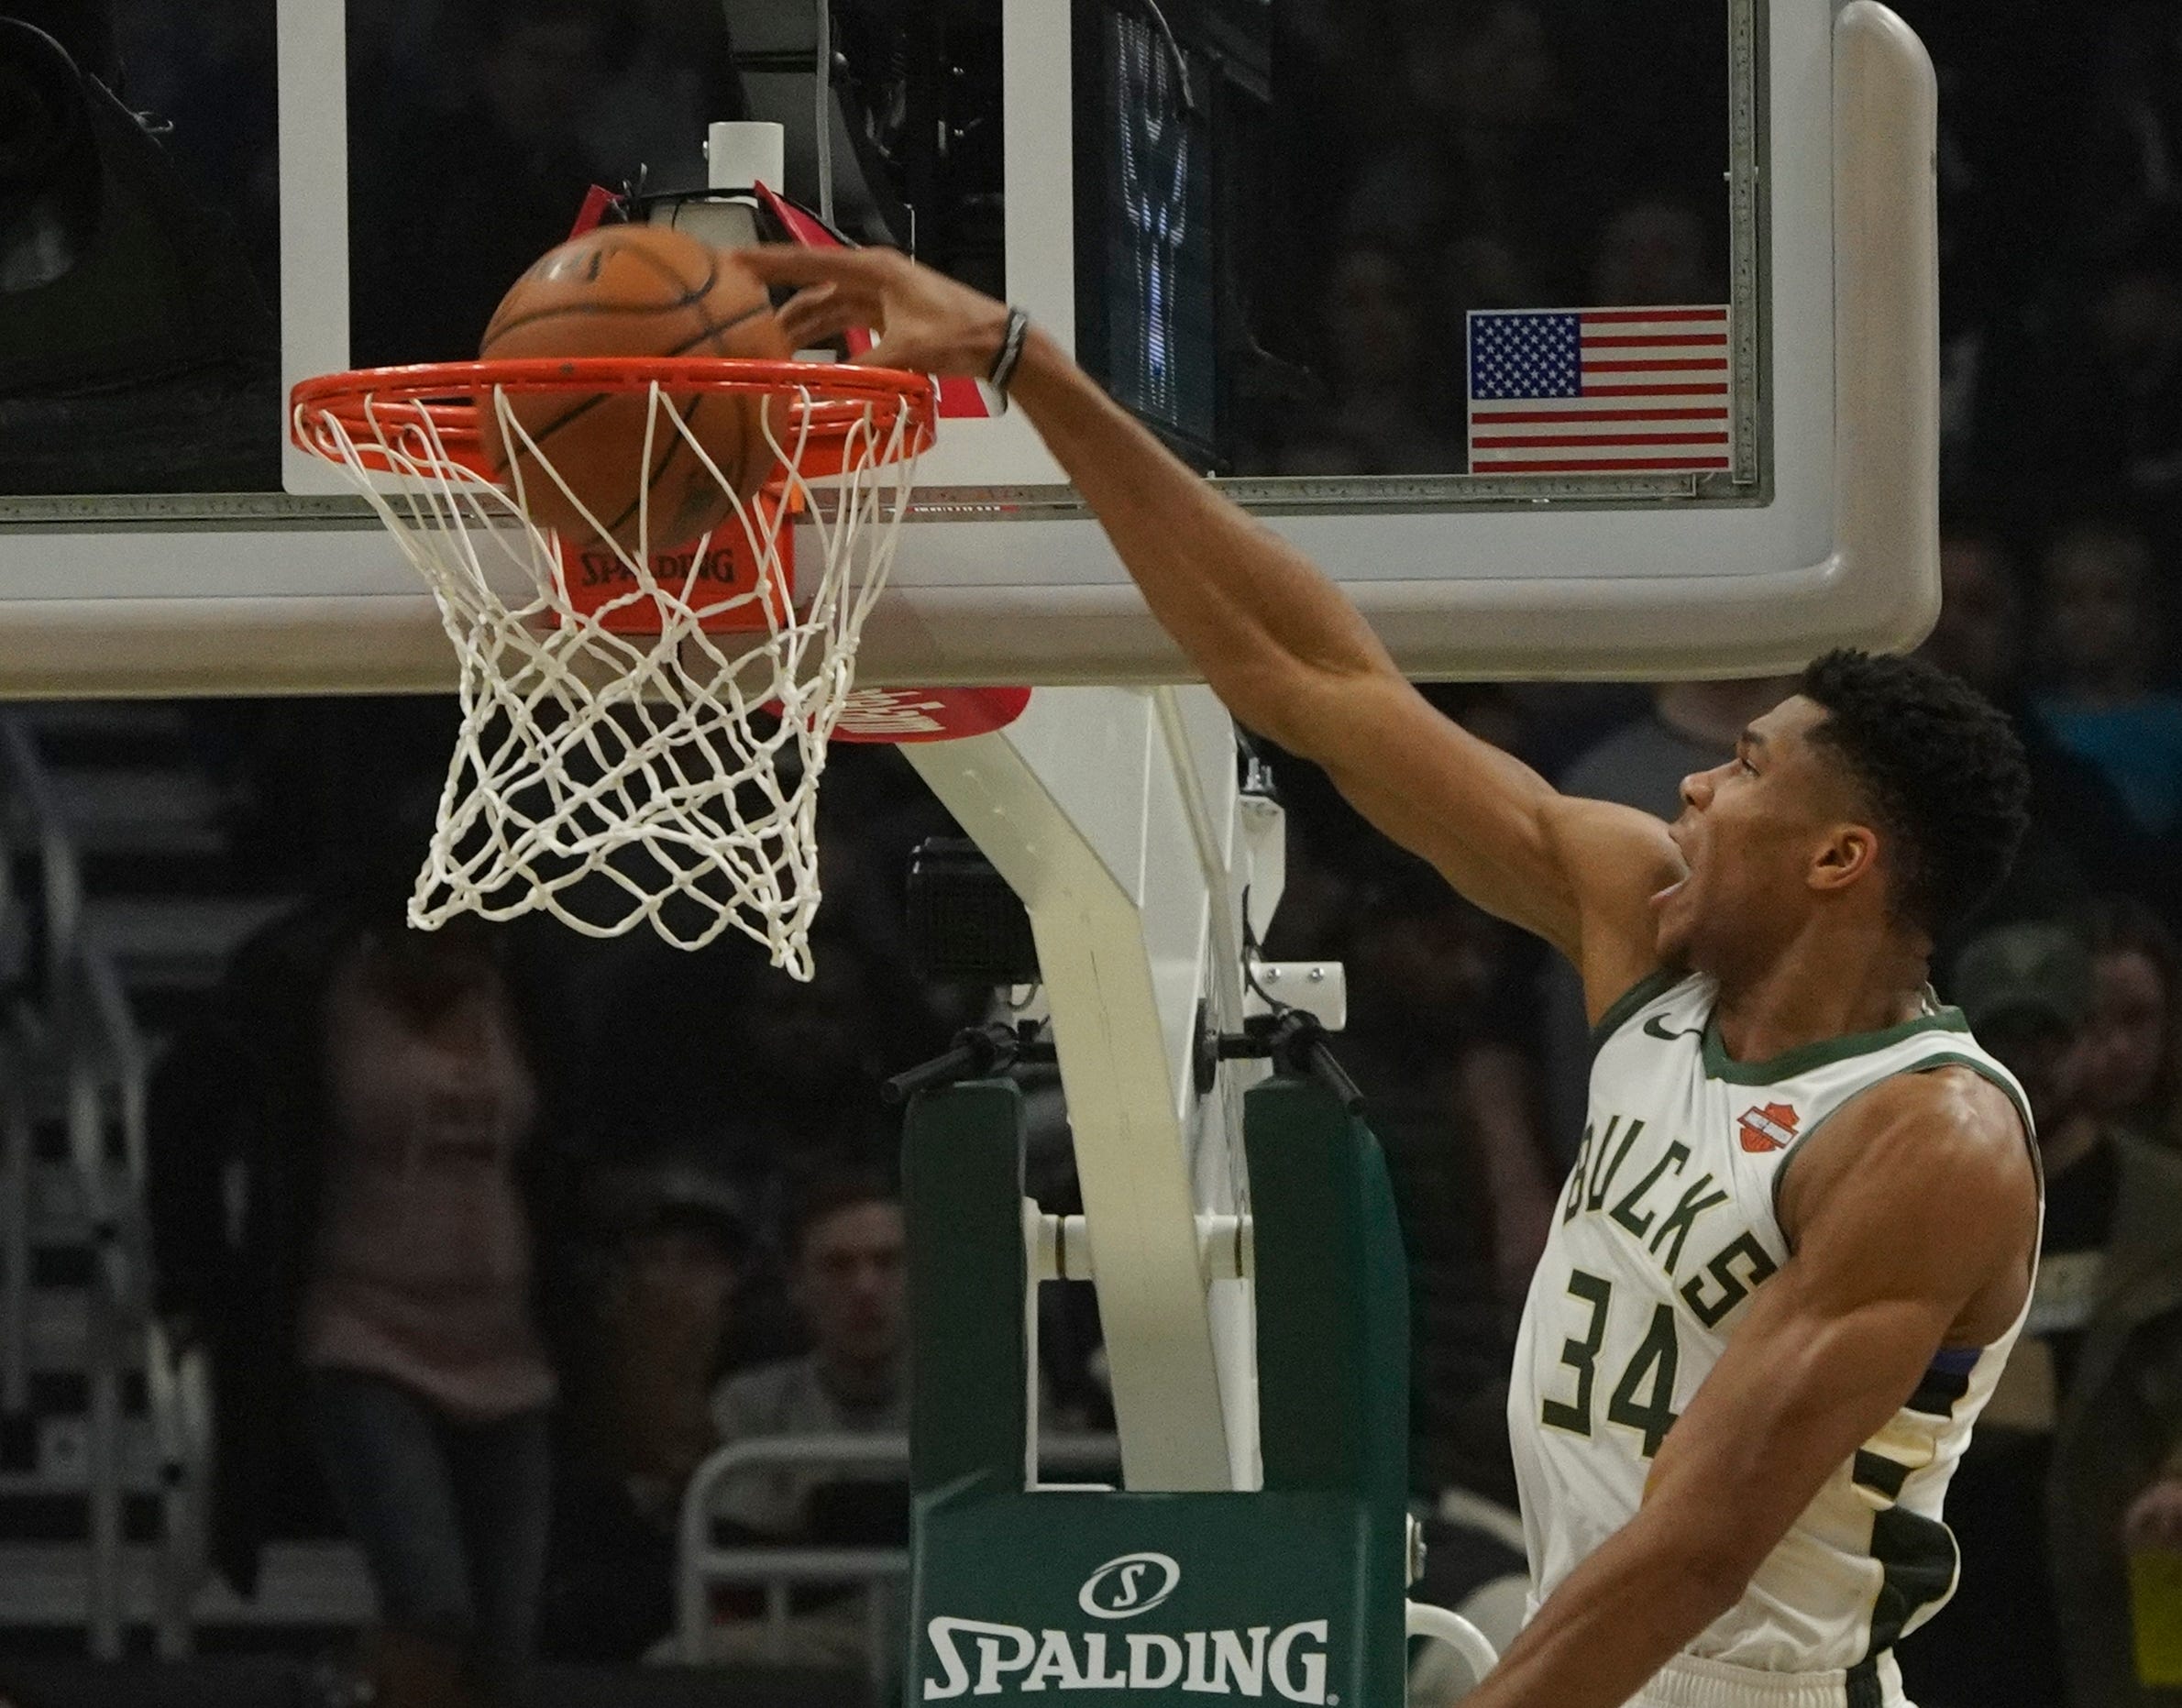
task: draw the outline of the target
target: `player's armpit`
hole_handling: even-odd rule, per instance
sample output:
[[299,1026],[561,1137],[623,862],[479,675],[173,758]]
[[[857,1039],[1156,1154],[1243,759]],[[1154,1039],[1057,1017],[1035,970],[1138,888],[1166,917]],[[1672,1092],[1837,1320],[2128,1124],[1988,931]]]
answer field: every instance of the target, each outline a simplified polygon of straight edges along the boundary
[[1562,796],[1548,818],[1559,863],[1571,876],[1581,911],[1579,952],[1572,957],[1583,982],[1588,1019],[1595,1025],[1615,1002],[1659,967],[1653,897],[1688,873],[1664,822],[1641,810],[1596,800]]
[[1322,766],[1352,805],[1393,841],[1428,861],[1475,905],[1546,940],[1579,965],[1601,1011],[1656,964],[1648,898],[1681,873],[1680,859],[1660,821],[1629,809],[1562,796],[1526,765],[1471,733],[1434,708],[1409,684],[1390,672],[1382,677],[1298,683],[1295,692],[1311,704],[1297,722],[1311,732],[1306,753]]
[[1823,1486],[1895,1414],[1978,1299],[2022,1282],[2036,1236],[2036,1189],[2020,1124],[2004,1096],[1986,1100],[1948,1074],[1888,1081],[1828,1121],[1828,1145],[1852,1164],[1806,1180],[1796,1253],[1754,1294],[1724,1354],[1661,1444],[1639,1513],[1564,1580],[1470,1702],[1472,1708],[1616,1708],[1740,1597],[1752,1576]]

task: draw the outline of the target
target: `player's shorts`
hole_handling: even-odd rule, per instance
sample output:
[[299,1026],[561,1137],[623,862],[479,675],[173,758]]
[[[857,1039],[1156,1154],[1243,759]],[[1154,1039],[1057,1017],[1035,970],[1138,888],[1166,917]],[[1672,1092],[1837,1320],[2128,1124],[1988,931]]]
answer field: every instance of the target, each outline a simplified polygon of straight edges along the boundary
[[1754,1669],[1685,1655],[1670,1663],[1630,1702],[1626,1708],[1911,1708],[1903,1694],[1899,1667],[1891,1653],[1880,1655],[1875,1668],[1793,1674]]

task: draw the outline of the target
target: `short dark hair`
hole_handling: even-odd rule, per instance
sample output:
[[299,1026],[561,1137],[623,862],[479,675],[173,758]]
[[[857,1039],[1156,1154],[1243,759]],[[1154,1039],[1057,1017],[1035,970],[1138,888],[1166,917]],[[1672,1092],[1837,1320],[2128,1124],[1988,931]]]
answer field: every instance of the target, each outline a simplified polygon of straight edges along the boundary
[[1920,658],[1835,650],[1813,661],[1803,674],[1799,691],[1828,713],[1813,736],[1836,755],[1858,785],[1890,847],[1897,911],[1936,936],[1975,912],[2005,879],[2028,821],[2029,775],[2022,744],[2009,720],[1963,680]]
[[802,1183],[790,1196],[785,1229],[789,1260],[800,1259],[807,1238],[820,1222],[841,1211],[868,1204],[900,1205],[900,1193],[889,1171],[875,1163],[842,1162],[825,1164]]

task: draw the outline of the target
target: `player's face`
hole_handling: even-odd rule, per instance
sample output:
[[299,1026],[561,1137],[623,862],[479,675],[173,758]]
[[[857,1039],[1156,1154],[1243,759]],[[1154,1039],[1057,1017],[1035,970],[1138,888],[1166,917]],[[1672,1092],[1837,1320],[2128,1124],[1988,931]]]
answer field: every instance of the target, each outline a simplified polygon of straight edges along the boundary
[[1808,879],[1815,852],[1852,810],[1841,779],[1810,738],[1826,713],[1812,701],[1794,696],[1753,722],[1742,734],[1733,757],[1714,769],[1688,777],[1682,785],[1683,810],[1670,831],[1688,867],[1687,876],[1654,898],[1658,948],[1662,959],[1715,974],[1729,974],[1767,959],[1797,929],[1813,899]]

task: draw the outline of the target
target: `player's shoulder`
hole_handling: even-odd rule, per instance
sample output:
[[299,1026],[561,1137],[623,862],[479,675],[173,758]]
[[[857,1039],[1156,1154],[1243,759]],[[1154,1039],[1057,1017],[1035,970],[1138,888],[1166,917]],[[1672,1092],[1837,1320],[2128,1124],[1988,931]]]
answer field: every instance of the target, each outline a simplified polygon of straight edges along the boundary
[[2029,1137],[2026,1118],[2014,1092],[1973,1060],[1945,1060],[1884,1077],[1846,1105],[1842,1113],[1853,1128],[1867,1127],[1875,1138],[1960,1151],[1974,1158],[1995,1152],[2003,1160],[2022,1154]]
[[1965,1216],[1977,1216],[2037,1196],[2038,1181],[2033,1141],[2024,1115],[2010,1090],[1971,1063],[1947,1063],[1889,1075],[1851,1097],[1809,1137],[1780,1182],[1783,1227],[1802,1220],[1817,1198],[1852,1180],[1860,1188],[1897,1189],[1905,1202],[1949,1204]]

